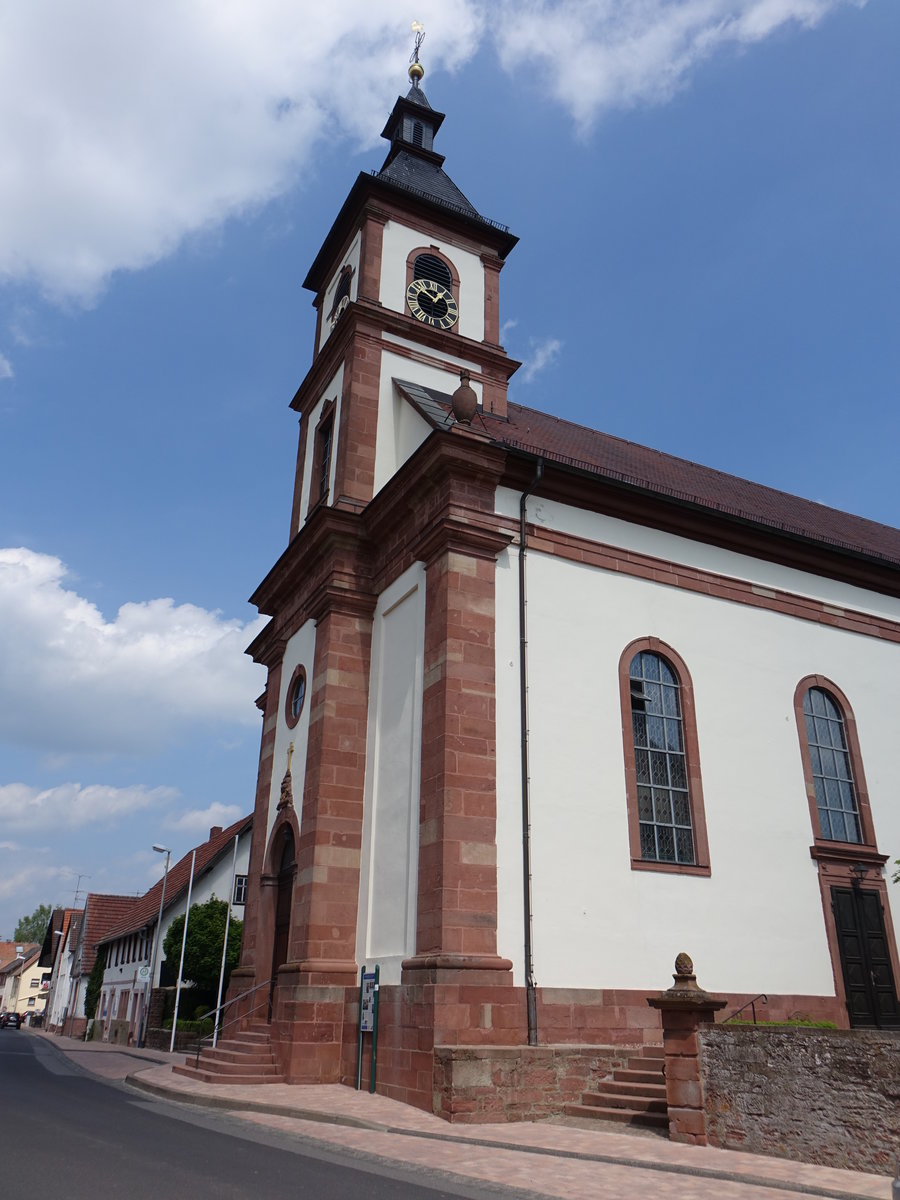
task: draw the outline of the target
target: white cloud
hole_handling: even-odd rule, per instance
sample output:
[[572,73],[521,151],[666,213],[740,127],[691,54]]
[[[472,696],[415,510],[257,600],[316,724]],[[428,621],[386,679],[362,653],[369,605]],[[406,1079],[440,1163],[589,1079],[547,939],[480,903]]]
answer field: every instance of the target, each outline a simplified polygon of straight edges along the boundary
[[553,363],[558,357],[563,344],[558,338],[548,338],[538,342],[531,340],[531,352],[525,361],[517,378],[526,384],[531,382],[537,374]]
[[[68,867],[54,867],[36,863],[27,863],[17,869],[7,869],[0,873],[0,899],[16,897],[20,903],[22,914],[31,911],[36,903],[56,903],[50,897],[56,892],[69,890],[72,872]],[[7,925],[10,934],[18,920],[14,919]]]
[[[398,91],[403,87],[412,38],[407,0],[343,0],[339,6],[294,0],[161,0],[143,7],[113,0],[44,0],[39,4],[5,5],[0,53],[0,174],[4,199],[0,221],[0,278],[33,282],[54,298],[92,299],[113,270],[142,268],[170,252],[185,236],[270,199],[295,181],[322,137],[373,142]],[[481,27],[475,0],[446,0],[428,14],[427,69],[456,65],[474,50]]]
[[243,811],[236,805],[224,805],[218,802],[213,802],[204,810],[188,810],[176,820],[167,823],[167,828],[189,833],[207,835],[211,827],[219,825],[225,828],[240,818]]
[[152,750],[197,724],[256,727],[259,717],[253,701],[263,683],[263,671],[246,657],[243,649],[265,622],[262,617],[246,625],[193,605],[160,599],[124,604],[110,621],[92,603],[63,585],[67,570],[58,558],[19,548],[0,550],[0,742],[36,747],[60,756],[75,753],[106,754]]
[[[115,270],[139,269],[167,255],[192,233],[214,229],[226,219],[263,204],[304,177],[323,138],[359,145],[373,145],[394,97],[406,86],[405,70],[411,45],[410,10],[406,0],[344,0],[339,7],[306,0],[160,0],[144,7],[112,0],[44,0],[39,4],[6,4],[0,55],[0,280],[32,283],[53,299],[93,300]],[[787,23],[809,28],[840,5],[865,0],[496,0],[445,0],[422,14],[428,27],[423,59],[428,73],[456,68],[473,55],[487,29],[507,70],[537,73],[550,93],[584,126],[608,109],[664,101],[686,82],[693,67],[724,46],[756,43]]]
[[64,828],[75,829],[90,825],[108,825],[146,808],[167,806],[178,797],[177,790],[166,787],[147,788],[143,786],[119,788],[102,785],[83,786],[78,783],[68,783],[42,790],[19,782],[0,786],[0,823],[5,828],[45,832]]
[[866,0],[527,0],[502,0],[498,51],[507,70],[538,67],[549,90],[572,113],[578,123],[585,127],[606,110],[667,101],[686,82],[692,70],[717,50],[758,42],[786,24],[811,28],[828,13],[850,2],[860,8]]
[[14,374],[12,365],[8,359],[0,352],[0,379],[5,379],[12,378]]

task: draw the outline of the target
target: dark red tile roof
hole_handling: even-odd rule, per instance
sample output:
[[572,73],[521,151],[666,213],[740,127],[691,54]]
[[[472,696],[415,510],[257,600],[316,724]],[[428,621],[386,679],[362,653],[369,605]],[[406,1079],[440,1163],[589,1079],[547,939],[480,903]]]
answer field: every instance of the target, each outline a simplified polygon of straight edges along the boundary
[[[663,500],[668,499],[723,518],[728,518],[900,567],[900,530],[768,487],[510,402],[507,420],[487,414],[477,417],[471,428],[487,433],[495,444],[555,463],[595,478],[634,489]],[[426,420],[436,429],[449,430],[455,422],[450,410],[451,396],[434,389],[400,379],[394,381]]]
[[519,405],[508,404],[509,422],[487,421],[488,429],[496,441],[595,475],[759,525],[900,564],[900,530],[786,493]]
[[[109,942],[155,923],[158,917],[162,886],[161,878],[153,887],[142,896],[132,900],[132,907],[117,924],[109,926],[99,941]],[[229,827],[219,832],[196,848],[196,860],[194,870],[195,881],[214,865],[223,854],[230,849],[235,835],[242,833],[252,825],[252,814],[241,818]],[[167,908],[186,892],[189,884],[192,852],[188,851],[181,860],[170,867],[166,883],[165,904]]]
[[89,893],[86,898],[84,913],[84,928],[80,969],[82,975],[89,975],[95,962],[97,947],[111,928],[123,921],[130,910],[138,901],[138,897],[95,893]]

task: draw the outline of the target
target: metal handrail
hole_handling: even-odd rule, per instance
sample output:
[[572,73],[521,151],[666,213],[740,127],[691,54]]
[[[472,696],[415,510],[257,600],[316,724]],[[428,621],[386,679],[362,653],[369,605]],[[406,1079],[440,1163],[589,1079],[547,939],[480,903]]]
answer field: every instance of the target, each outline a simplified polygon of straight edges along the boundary
[[759,994],[729,1015],[729,1016],[723,1019],[722,1024],[732,1020],[749,1007],[751,1010],[753,1024],[757,1023],[756,1019],[755,1002],[760,1000],[767,1005],[768,999],[766,994]]
[[[238,995],[203,1014],[197,1021],[201,1022],[211,1016],[216,1016],[213,1033],[200,1037],[197,1044],[196,1061],[198,1061],[203,1042],[212,1037],[216,1037],[219,1029],[218,1022],[218,1014],[231,1005],[258,991],[262,988],[271,986],[272,977]],[[221,1026],[223,1030],[227,1025],[243,1019],[244,1013],[241,1017],[237,1017]],[[264,1005],[258,1005],[249,1011],[254,1012]],[[268,1005],[268,998],[264,1004]]]
[[198,1038],[195,1057],[195,1066],[199,1066],[199,1058],[202,1052],[204,1043],[213,1039],[215,1034],[223,1034],[228,1025],[240,1022],[260,1010],[268,1008],[269,1000],[267,996],[263,1002],[255,1006],[247,1012],[240,1015],[225,1023],[211,1034],[203,1035]]

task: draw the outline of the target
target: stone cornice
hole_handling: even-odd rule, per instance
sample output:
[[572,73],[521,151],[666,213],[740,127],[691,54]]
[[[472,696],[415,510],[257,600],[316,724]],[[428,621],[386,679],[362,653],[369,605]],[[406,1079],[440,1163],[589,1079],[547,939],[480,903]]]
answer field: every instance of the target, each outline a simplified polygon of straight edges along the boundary
[[502,348],[424,325],[409,315],[393,311],[373,302],[363,300],[350,303],[339,319],[331,335],[322,347],[290,403],[290,407],[303,415],[321,399],[322,391],[346,357],[349,346],[354,340],[367,339],[387,350],[391,346],[380,338],[382,331],[388,331],[398,337],[416,342],[439,355],[451,354],[455,357],[475,364],[480,372],[495,379],[508,381],[521,364],[508,356]]

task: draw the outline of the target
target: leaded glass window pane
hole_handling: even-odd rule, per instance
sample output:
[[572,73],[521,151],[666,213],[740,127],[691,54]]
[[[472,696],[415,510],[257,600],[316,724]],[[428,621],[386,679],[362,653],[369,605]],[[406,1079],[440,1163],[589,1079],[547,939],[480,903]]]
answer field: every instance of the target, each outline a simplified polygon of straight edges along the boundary
[[839,707],[830,694],[819,688],[810,688],[804,696],[803,704],[808,744],[822,837],[826,839],[860,843],[861,839],[857,800],[843,717]]
[[687,781],[680,683],[673,669],[660,656],[648,651],[640,651],[632,660],[629,671],[633,732],[638,793],[638,811],[642,860],[694,864],[695,856]]

